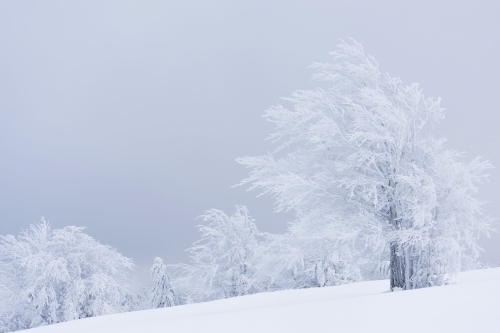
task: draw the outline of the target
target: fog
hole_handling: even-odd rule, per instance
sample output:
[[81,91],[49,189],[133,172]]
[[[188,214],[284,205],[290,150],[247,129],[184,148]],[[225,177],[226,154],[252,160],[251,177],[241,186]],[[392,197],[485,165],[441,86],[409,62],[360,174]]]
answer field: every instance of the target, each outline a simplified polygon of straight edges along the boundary
[[[195,217],[212,207],[232,213],[236,204],[246,204],[261,230],[283,232],[291,215],[273,213],[272,198],[231,186],[246,176],[247,171],[234,161],[237,156],[264,154],[273,148],[265,139],[273,127],[260,117],[268,106],[275,104],[294,90],[312,88],[310,63],[330,61],[329,53],[341,39],[355,38],[379,61],[382,70],[399,77],[406,83],[419,82],[427,96],[442,97],[442,105],[447,109],[446,118],[435,131],[448,138],[448,147],[468,152],[469,159],[481,154],[495,165],[500,165],[499,107],[500,3],[496,1],[378,1],[87,1],[0,1],[0,234],[16,234],[44,216],[56,228],[68,225],[86,226],[90,235],[135,260],[138,267],[133,279],[137,287],[145,277],[154,256],[161,256],[167,264],[186,261],[184,250],[197,238]],[[490,182],[481,187],[480,198],[492,202],[485,207],[485,214],[500,217],[498,170],[492,170]],[[494,234],[491,239],[483,238],[483,261],[495,265],[500,261],[500,235]]]

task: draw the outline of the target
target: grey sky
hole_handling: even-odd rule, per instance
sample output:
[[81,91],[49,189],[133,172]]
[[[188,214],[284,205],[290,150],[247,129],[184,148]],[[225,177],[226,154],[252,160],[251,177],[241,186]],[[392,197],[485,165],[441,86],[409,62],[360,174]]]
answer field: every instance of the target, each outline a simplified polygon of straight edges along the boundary
[[[113,246],[137,262],[140,276],[145,274],[155,256],[161,256],[168,264],[186,260],[183,252],[197,237],[194,218],[208,208],[220,208],[232,214],[234,204],[246,204],[262,230],[284,231],[287,216],[272,213],[272,199],[229,187],[246,176],[247,171],[233,161],[237,156],[262,154],[272,148],[264,139],[273,127],[260,117],[265,109],[293,91],[310,87],[311,71],[306,67],[314,61],[327,61],[339,38],[353,37],[378,59],[382,69],[402,78],[405,83],[419,82],[427,96],[440,96],[447,111],[445,121],[435,130],[449,139],[449,147],[468,152],[469,158],[482,154],[500,167],[499,107],[500,5],[499,1],[269,1],[46,1],[0,0],[0,234],[16,233],[45,216],[56,228],[68,225],[87,225],[87,232],[101,242]],[[493,169],[490,183],[481,188],[480,197],[491,201],[485,212],[500,218],[500,173]],[[492,239],[481,242],[487,250],[483,260],[495,264],[500,261],[500,235],[493,235]]]

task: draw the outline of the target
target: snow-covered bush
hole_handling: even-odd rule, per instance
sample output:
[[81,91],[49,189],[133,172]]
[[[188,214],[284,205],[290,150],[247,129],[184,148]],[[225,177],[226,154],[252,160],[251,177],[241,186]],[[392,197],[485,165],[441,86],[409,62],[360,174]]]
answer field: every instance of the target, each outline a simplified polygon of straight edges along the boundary
[[49,223],[43,220],[32,226],[17,237],[10,235],[0,237],[0,286],[1,300],[0,309],[1,331],[11,331],[29,328],[76,319],[114,313],[128,310],[126,304],[126,298],[128,294],[128,275],[133,267],[132,260],[125,257],[112,248],[101,244],[83,232],[84,228],[71,226],[60,229],[51,229]]

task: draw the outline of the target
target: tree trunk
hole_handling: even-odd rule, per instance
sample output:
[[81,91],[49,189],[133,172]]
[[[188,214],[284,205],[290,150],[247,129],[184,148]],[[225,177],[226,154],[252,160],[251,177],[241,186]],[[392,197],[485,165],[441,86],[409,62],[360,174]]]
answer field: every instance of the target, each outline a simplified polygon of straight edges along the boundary
[[404,290],[408,289],[407,288],[406,279],[406,262],[405,257],[402,250],[395,241],[390,244],[390,290],[392,291],[396,288],[400,288]]

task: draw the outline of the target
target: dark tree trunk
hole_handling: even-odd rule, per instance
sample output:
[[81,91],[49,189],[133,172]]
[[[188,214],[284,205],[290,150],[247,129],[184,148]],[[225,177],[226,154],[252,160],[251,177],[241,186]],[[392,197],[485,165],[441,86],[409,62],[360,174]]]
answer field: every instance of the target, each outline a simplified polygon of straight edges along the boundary
[[[392,241],[390,245],[390,290],[392,291],[396,288],[407,289],[406,276],[407,278],[406,269],[407,269],[404,251],[396,241]],[[389,210],[391,225],[397,230],[401,230],[401,220],[397,218],[396,209],[393,205]],[[391,185],[391,182],[388,184]]]
[[404,290],[406,289],[406,266],[405,257],[402,250],[395,241],[390,246],[390,290],[392,291],[396,288],[400,288]]

